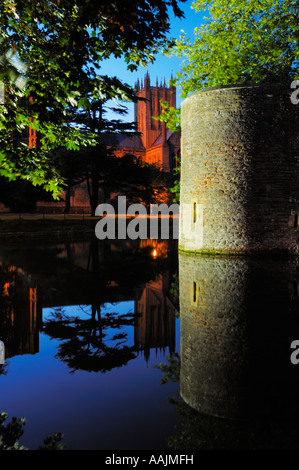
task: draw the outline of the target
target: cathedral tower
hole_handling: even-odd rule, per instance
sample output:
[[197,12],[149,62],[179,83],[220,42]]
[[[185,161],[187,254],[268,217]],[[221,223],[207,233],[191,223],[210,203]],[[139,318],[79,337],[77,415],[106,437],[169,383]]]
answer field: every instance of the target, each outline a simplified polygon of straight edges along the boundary
[[176,90],[174,86],[166,87],[165,81],[159,85],[156,79],[156,86],[151,86],[149,73],[147,72],[143,82],[138,80],[136,86],[138,97],[143,98],[135,104],[135,120],[138,124],[138,130],[141,134],[141,138],[144,146],[146,149],[152,146],[160,135],[162,132],[162,141],[166,143],[167,136],[165,123],[161,123],[161,122],[152,118],[161,115],[162,108],[160,102],[168,102],[171,107],[176,107]]

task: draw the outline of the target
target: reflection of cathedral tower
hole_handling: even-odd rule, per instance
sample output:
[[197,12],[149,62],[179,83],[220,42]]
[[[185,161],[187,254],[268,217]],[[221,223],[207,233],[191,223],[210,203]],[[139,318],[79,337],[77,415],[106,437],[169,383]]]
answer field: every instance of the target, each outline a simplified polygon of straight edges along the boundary
[[298,398],[299,389],[298,370],[290,362],[290,346],[299,331],[299,321],[298,316],[299,298],[297,290],[298,282],[296,262],[289,260],[248,259],[241,257],[217,258],[180,254],[179,259],[180,285],[181,365],[180,382],[181,395],[185,402],[202,413],[229,418],[247,418],[272,415],[276,417],[284,416],[286,404],[294,415],[299,413]]
[[169,352],[173,352],[175,347],[175,307],[167,296],[169,288],[168,273],[165,273],[158,276],[155,281],[149,282],[142,291],[138,299],[135,303],[135,310],[137,317],[134,332],[134,338],[135,346],[144,351],[145,356],[148,360],[150,349],[162,349],[169,348]]
[[5,345],[5,354],[6,358],[24,354],[33,354],[39,351],[39,338],[38,331],[40,323],[41,311],[38,307],[37,291],[36,287],[28,287],[26,275],[23,271],[11,266],[8,271],[14,274],[14,280],[4,284],[3,290],[4,296],[0,313],[0,326],[1,338]]
[[29,321],[29,350],[33,352],[37,352],[35,351],[36,345],[36,335],[38,324],[37,311],[38,313],[37,306],[37,287],[32,288],[31,286],[29,289],[29,316],[30,314]]
[[[177,159],[180,154],[180,141],[181,135],[180,131],[174,132],[166,128],[166,124],[152,118],[157,117],[161,114],[162,109],[160,101],[167,101],[171,107],[176,107],[176,88],[172,86],[167,87],[165,82],[160,84],[156,80],[156,85],[152,86],[150,82],[150,75],[147,73],[142,81],[137,80],[136,87],[136,95],[141,98],[135,105],[134,114],[134,118],[140,134],[132,135],[129,133],[106,133],[101,135],[101,140],[108,148],[112,148],[115,155],[121,157],[128,155],[133,155],[140,160],[156,167],[167,173],[171,173],[177,166]],[[71,212],[77,212],[82,213],[83,210],[90,210],[89,194],[88,187],[86,183],[75,185],[70,202]],[[38,211],[42,212],[63,211],[65,205],[63,201],[53,202],[40,201],[37,203]],[[164,194],[165,202],[169,196],[168,191]],[[62,199],[66,198],[66,194],[63,194]]]

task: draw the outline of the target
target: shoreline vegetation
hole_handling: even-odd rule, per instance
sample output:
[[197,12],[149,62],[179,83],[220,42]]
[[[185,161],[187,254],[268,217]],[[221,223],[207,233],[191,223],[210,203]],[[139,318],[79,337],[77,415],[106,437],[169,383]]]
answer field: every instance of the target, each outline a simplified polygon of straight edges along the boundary
[[[41,213],[23,214],[0,214],[0,241],[14,241],[26,238],[28,240],[37,238],[44,239],[48,238],[77,240],[91,236],[95,236],[95,230],[97,222],[105,216],[92,216],[84,213],[78,214],[45,214]],[[170,229],[172,229],[172,218],[170,215],[169,219],[170,225]],[[135,216],[126,216],[128,222]],[[116,218],[124,216],[115,215]]]
[[86,236],[95,233],[95,227],[98,217],[93,217],[85,214],[70,214],[66,215],[62,214],[0,214],[0,240],[19,239],[25,236],[29,238],[44,237],[42,238],[51,237],[59,238],[64,237],[77,238],[81,236]]

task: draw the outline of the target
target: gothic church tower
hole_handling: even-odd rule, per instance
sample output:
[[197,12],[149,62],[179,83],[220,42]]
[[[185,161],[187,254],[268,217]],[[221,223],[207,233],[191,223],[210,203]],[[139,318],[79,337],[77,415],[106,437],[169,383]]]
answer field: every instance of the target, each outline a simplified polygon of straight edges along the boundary
[[165,143],[167,139],[166,127],[165,123],[161,123],[160,121],[153,119],[153,115],[156,117],[160,115],[162,110],[160,102],[163,101],[167,101],[171,107],[176,107],[176,90],[174,86],[166,87],[165,80],[163,85],[162,83],[158,84],[158,79],[156,82],[156,86],[151,86],[148,71],[143,82],[138,80],[136,86],[138,98],[139,97],[144,99],[139,101],[135,104],[135,120],[138,124],[138,130],[141,134],[142,143],[146,149],[151,148],[162,133],[162,142]]

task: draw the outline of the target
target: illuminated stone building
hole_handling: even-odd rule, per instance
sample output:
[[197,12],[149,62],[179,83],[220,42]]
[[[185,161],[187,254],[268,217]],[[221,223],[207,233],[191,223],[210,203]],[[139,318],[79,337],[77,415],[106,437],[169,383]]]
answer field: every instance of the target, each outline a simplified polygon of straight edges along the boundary
[[[166,87],[165,80],[159,84],[157,79],[155,87],[151,85],[149,73],[148,72],[140,83],[139,79],[136,84],[137,95],[141,98],[135,105],[134,114],[134,119],[137,124],[138,134],[131,136],[127,134],[108,134],[104,136],[104,141],[108,148],[113,148],[116,155],[119,157],[129,154],[134,155],[147,163],[156,165],[165,172],[171,173],[176,165],[176,158],[180,153],[180,132],[173,132],[166,128],[166,124],[159,121],[153,118],[160,115],[162,110],[161,103],[167,101],[171,107],[176,107],[176,89],[174,86]],[[87,188],[87,183],[85,182],[72,188],[70,198],[70,202],[71,212],[88,212],[90,208],[89,198]],[[64,195],[62,195],[62,201],[53,203],[38,202],[37,207],[38,211],[51,212],[62,212],[65,206],[64,199]]]
[[175,157],[180,153],[180,132],[174,133],[166,128],[166,123],[153,118],[160,115],[162,111],[161,102],[168,102],[171,107],[176,107],[176,89],[174,86],[166,87],[165,81],[159,85],[157,79],[155,87],[151,85],[149,73],[147,73],[143,81],[137,81],[136,86],[137,94],[140,99],[135,105],[134,116],[138,131],[140,135],[132,137],[120,134],[114,136],[114,140],[110,141],[111,146],[116,146],[116,155],[121,156],[127,153],[133,154],[150,164],[155,164],[161,169],[166,172],[171,172],[175,165]]

